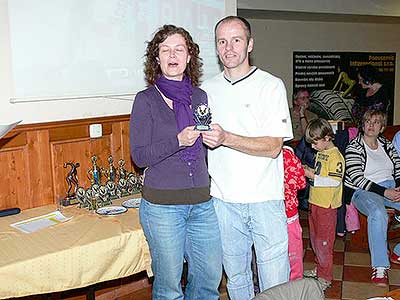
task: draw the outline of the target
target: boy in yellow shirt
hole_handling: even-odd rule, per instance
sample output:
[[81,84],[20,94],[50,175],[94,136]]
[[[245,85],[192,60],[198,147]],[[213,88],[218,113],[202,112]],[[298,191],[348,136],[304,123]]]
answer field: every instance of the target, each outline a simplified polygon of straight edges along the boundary
[[306,141],[310,143],[314,149],[318,151],[316,158],[314,169],[305,167],[305,175],[314,181],[310,189],[309,204],[309,219],[310,239],[313,250],[315,254],[316,268],[312,270],[305,271],[303,276],[310,277],[316,277],[324,290],[331,286],[331,282],[333,278],[333,249],[335,238],[337,214],[337,208],[341,206],[342,200],[342,180],[344,176],[345,166],[345,162],[343,157],[337,147],[333,143],[334,135],[331,125],[325,120],[320,118],[310,122],[307,127],[305,133]]

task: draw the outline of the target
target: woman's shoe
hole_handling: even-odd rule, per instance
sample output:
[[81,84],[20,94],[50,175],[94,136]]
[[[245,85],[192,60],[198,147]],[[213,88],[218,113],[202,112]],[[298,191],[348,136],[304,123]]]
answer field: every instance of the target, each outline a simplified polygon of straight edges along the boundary
[[392,252],[389,257],[390,261],[395,264],[400,264],[400,256],[399,256],[393,252]]
[[374,267],[373,266],[372,271],[371,281],[378,286],[386,287],[388,284],[388,269],[384,267]]

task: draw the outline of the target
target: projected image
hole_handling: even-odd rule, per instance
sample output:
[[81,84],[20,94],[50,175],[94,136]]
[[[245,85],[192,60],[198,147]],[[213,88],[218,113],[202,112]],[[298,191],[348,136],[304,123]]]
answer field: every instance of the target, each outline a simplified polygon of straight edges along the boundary
[[203,80],[218,73],[220,70],[215,52],[213,30],[215,23],[225,14],[225,1],[179,0],[172,1],[152,0],[144,1],[122,0],[38,0],[34,1],[14,0],[8,2],[12,58],[12,67],[15,98],[57,98],[132,94],[144,88],[143,66],[146,43],[159,26],[168,23],[183,27],[188,30],[199,45],[204,65]]

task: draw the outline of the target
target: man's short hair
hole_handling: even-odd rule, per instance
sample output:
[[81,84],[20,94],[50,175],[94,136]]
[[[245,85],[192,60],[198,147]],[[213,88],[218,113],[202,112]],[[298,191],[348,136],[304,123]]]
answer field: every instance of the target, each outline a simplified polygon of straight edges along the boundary
[[223,23],[234,21],[239,21],[242,23],[246,33],[247,41],[248,42],[252,36],[251,30],[251,26],[249,22],[244,18],[239,16],[227,16],[217,22],[214,29],[215,36],[216,36],[216,32],[219,25]]
[[296,100],[299,96],[299,94],[303,92],[307,92],[309,93],[308,89],[304,88],[298,88],[300,89],[296,89],[293,94],[293,100]]

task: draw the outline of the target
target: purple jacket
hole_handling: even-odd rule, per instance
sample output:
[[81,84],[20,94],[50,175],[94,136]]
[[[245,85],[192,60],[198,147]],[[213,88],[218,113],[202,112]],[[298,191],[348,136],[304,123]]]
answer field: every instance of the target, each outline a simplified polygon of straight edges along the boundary
[[[179,151],[185,147],[180,148],[177,137],[178,131],[173,110],[169,108],[156,88],[152,86],[136,94],[132,110],[130,122],[130,144],[131,156],[136,165],[140,167],[146,167],[144,185],[154,189],[165,189],[169,190],[205,187],[209,186],[209,177],[206,164],[205,157],[206,150],[204,146],[200,153],[200,157],[195,166],[190,165],[182,160],[179,156]],[[192,98],[192,111],[201,103],[207,103],[207,96],[205,92],[199,88],[194,87]]]

